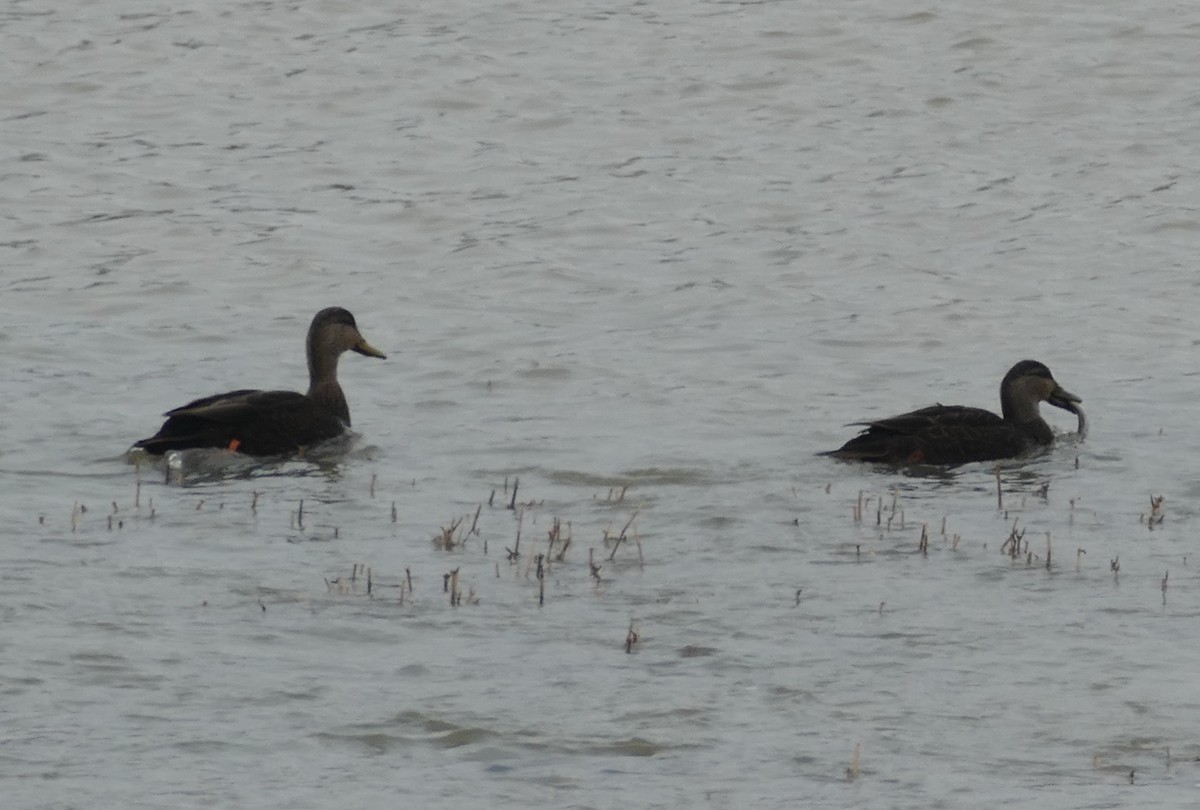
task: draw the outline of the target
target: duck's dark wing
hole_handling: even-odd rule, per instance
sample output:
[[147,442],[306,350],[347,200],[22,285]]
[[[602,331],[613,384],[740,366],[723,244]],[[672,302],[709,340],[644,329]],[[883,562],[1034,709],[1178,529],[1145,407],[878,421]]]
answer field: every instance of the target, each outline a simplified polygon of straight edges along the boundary
[[935,426],[982,427],[1003,424],[1003,419],[993,412],[979,408],[937,404],[907,413],[872,421],[851,423],[898,434],[913,435]]
[[163,415],[170,417],[192,411],[198,411],[208,406],[215,406],[224,403],[237,403],[253,395],[272,394],[288,394],[296,392],[269,392],[256,389],[240,389],[230,392],[199,398],[167,412]]
[[234,449],[247,455],[267,456],[293,453],[302,448],[340,435],[345,429],[344,421],[305,395],[290,391],[266,391],[245,389],[198,399],[168,412],[166,421],[155,436],[137,442],[134,446],[156,455],[174,449],[206,447]]
[[1025,451],[1030,445],[1030,439],[1019,429],[1007,423],[999,416],[987,410],[960,406],[936,405],[899,415],[858,424],[866,426],[863,432],[838,449],[823,454],[842,459],[894,463],[954,464],[1015,456]]

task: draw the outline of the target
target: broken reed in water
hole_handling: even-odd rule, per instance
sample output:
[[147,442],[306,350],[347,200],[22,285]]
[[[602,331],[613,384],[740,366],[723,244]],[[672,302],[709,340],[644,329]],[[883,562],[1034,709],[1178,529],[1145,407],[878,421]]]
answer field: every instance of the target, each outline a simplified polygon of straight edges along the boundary
[[861,758],[861,741],[855,745],[850,766],[846,770],[846,776],[849,781],[853,781],[857,779],[860,774]]
[[635,510],[618,535],[611,535],[606,528],[604,532],[603,541],[606,546],[612,541],[612,550],[608,558],[609,562],[613,560],[620,546],[626,539],[627,532],[640,512],[640,508]]

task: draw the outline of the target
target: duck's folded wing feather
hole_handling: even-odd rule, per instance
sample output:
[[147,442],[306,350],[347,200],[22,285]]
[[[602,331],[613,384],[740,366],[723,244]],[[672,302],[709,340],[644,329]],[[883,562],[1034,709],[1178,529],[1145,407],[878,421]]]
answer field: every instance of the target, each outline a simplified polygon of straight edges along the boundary
[[165,413],[169,417],[191,417],[204,420],[227,423],[241,421],[252,415],[276,412],[282,414],[307,404],[309,400],[302,394],[292,391],[268,391],[252,389],[244,389],[201,398]]
[[163,425],[155,436],[138,442],[134,445],[160,455],[167,450],[200,447],[229,448],[259,456],[285,454],[341,434],[347,426],[339,416],[323,408],[307,396],[291,391],[268,391],[245,389],[199,399],[169,412]]
[[938,404],[903,414],[870,421],[851,423],[867,428],[866,432],[879,431],[904,435],[912,435],[940,428],[954,429],[988,427],[1003,423],[1003,418],[985,409],[960,406],[946,406]]

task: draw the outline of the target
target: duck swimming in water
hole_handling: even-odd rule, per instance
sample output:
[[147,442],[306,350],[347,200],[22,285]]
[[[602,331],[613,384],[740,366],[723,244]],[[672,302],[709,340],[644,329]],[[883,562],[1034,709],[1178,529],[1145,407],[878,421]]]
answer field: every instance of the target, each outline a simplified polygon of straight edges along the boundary
[[342,353],[350,350],[368,357],[386,358],[385,354],[371,346],[360,333],[352,313],[340,307],[322,309],[314,316],[308,332],[306,346],[310,383],[307,393],[243,389],[201,398],[166,413],[167,419],[155,436],[138,441],[133,446],[156,456],[174,449],[203,448],[226,448],[256,457],[292,454],[319,442],[339,436],[350,426],[350,414],[344,394],[337,380],[337,364]]
[[822,454],[845,460],[906,464],[955,464],[1017,457],[1037,447],[1050,445],[1054,438],[1052,430],[1040,415],[1039,404],[1044,401],[1077,415],[1081,435],[1086,423],[1080,398],[1061,388],[1045,365],[1034,360],[1024,360],[1013,366],[1002,380],[1000,388],[1002,417],[981,408],[936,405],[888,418],[851,424],[865,425],[865,429],[840,448]]

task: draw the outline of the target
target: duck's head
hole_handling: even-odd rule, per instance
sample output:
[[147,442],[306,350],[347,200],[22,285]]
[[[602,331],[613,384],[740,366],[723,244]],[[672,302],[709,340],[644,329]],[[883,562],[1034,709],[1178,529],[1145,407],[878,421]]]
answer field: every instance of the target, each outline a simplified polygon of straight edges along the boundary
[[1040,362],[1031,360],[1023,360],[1012,367],[1001,382],[1001,399],[1006,418],[1014,417],[1021,421],[1029,421],[1029,417],[1036,418],[1037,405],[1042,401],[1079,415],[1081,398],[1062,388],[1054,378],[1047,366]]
[[369,344],[359,331],[353,316],[348,310],[340,307],[330,307],[320,311],[314,316],[308,335],[308,347],[310,356],[335,357],[346,351],[353,351],[368,357],[386,358],[385,354]]

